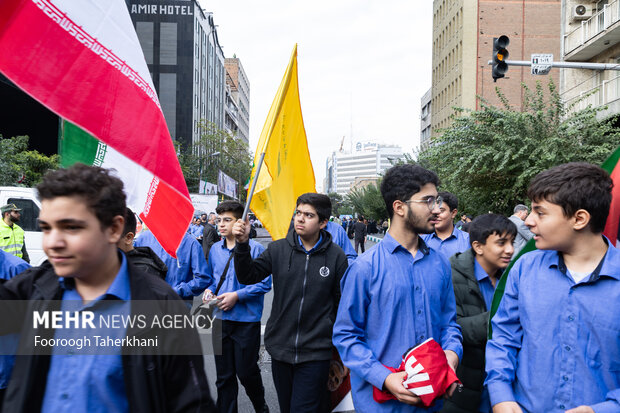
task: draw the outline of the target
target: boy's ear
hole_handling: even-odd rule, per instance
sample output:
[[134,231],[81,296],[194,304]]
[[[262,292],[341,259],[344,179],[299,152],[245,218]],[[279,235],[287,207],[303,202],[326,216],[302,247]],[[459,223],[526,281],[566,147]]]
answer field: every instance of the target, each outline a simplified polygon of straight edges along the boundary
[[588,226],[589,223],[591,219],[591,216],[589,212],[584,209],[579,209],[574,213],[573,217],[574,221],[573,228],[578,231],[583,229]]
[[120,239],[122,235],[124,228],[125,219],[122,215],[118,215],[113,218],[112,223],[106,230],[110,243],[116,244]]
[[472,250],[474,251],[475,255],[482,255],[483,253],[483,248],[481,247],[485,244],[483,244],[478,241],[473,241],[472,244]]
[[328,219],[326,219],[320,222],[320,229],[325,229],[327,225],[328,221]]

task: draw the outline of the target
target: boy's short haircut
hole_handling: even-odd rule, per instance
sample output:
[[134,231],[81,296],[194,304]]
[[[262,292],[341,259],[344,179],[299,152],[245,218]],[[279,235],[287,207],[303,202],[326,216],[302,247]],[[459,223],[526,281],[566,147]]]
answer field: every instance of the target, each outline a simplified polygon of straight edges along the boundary
[[125,218],[125,224],[122,235],[123,237],[130,232],[134,233],[134,236],[136,232],[137,222],[134,212],[131,209],[127,207],[126,209]]
[[115,216],[125,216],[126,204],[126,199],[123,189],[123,182],[111,173],[110,170],[95,166],[89,166],[78,163],[67,169],[60,169],[48,172],[37,187],[38,196],[39,200],[49,200],[59,197],[69,197],[76,196],[82,198],[88,207],[95,215],[103,228],[111,227]]
[[436,174],[418,165],[408,164],[403,165],[398,165],[394,166],[387,171],[382,180],[381,187],[381,193],[383,197],[389,217],[393,218],[393,202],[397,200],[406,201],[410,199],[412,195],[418,193],[423,186],[429,183],[439,186],[439,180]]
[[331,215],[332,206],[330,198],[327,195],[315,193],[306,193],[298,196],[296,203],[296,207],[302,204],[307,204],[312,206],[316,211],[320,222],[328,220]]
[[244,205],[237,201],[230,200],[224,201],[217,206],[216,209],[217,214],[220,215],[226,212],[231,212],[236,219],[241,219],[243,214],[244,209]]
[[469,235],[470,245],[473,246],[473,242],[476,241],[485,246],[488,237],[494,234],[500,236],[505,234],[512,235],[513,239],[516,237],[517,231],[516,225],[506,217],[502,215],[489,213],[478,216],[469,224]]
[[528,189],[528,197],[533,201],[537,202],[544,200],[560,206],[566,217],[572,217],[577,210],[582,209],[586,210],[591,216],[589,226],[592,233],[602,233],[609,213],[612,195],[613,181],[607,172],[598,166],[583,162],[573,162],[554,167],[540,173],[533,178]]
[[442,197],[443,201],[443,204],[447,205],[449,208],[450,212],[456,209],[458,209],[458,198],[453,194],[449,192],[443,191],[438,193],[438,195]]

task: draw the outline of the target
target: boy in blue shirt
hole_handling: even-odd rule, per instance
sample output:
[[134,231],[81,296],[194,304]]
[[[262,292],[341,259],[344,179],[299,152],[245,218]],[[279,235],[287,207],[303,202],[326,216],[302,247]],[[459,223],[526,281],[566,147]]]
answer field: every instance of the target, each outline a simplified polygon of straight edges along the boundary
[[436,250],[445,256],[449,260],[454,254],[465,251],[470,248],[470,242],[468,233],[461,230],[454,225],[453,221],[458,212],[458,199],[454,194],[447,192],[439,192],[439,196],[444,200],[434,224],[434,231],[429,234],[420,235],[427,246]]
[[[397,367],[405,351],[433,337],[444,350],[449,365],[455,370],[462,355],[460,328],[456,322],[456,309],[449,263],[440,253],[426,246],[419,234],[432,232],[442,201],[437,192],[438,178],[434,173],[416,165],[393,166],[382,179],[381,191],[392,223],[383,241],[356,259],[346,272],[341,282],[342,295],[333,331],[333,341],[345,366],[351,370],[351,387],[356,412],[416,412],[437,411],[442,403],[428,409],[423,408],[421,399],[402,386],[407,372],[392,373],[386,366]],[[373,386],[390,392],[398,399],[379,404],[373,400]],[[447,393],[453,393],[455,385]]]
[[577,413],[620,412],[620,253],[602,234],[610,208],[612,180],[600,167],[585,163],[569,163],[552,168],[537,175],[530,184],[527,195],[532,201],[532,211],[525,222],[534,235],[538,250],[526,254],[518,260],[508,275],[505,292],[498,310],[492,321],[493,335],[486,348],[486,380],[494,413],[509,412],[562,412]]
[[[223,201],[216,209],[218,216],[216,222],[223,239],[212,246],[209,253],[208,266],[209,273],[213,275],[212,282],[205,291],[203,302],[215,298],[214,293],[222,277],[225,277],[217,296],[217,306],[220,310],[215,312],[216,322],[221,323],[221,328],[214,328],[213,340],[217,378],[217,407],[219,412],[237,413],[238,377],[255,409],[259,413],[268,411],[264,396],[264,389],[258,362],[261,337],[261,319],[263,308],[264,294],[271,290],[271,275],[256,284],[245,285],[238,282],[231,256],[236,243],[232,228],[236,221],[243,216],[244,205],[236,201]],[[257,258],[265,249],[262,245],[250,239],[249,244],[252,258]],[[226,274],[222,273],[230,260]]]

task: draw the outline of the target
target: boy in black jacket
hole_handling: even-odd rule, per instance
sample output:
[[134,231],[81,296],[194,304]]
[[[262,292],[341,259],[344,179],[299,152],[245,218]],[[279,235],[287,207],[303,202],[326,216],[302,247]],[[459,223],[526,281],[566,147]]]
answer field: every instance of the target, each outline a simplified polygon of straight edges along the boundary
[[[164,281],[143,272],[130,264],[117,245],[124,228],[125,202],[123,183],[106,169],[78,164],[73,167],[48,173],[37,188],[41,204],[39,222],[43,235],[43,248],[49,260],[41,266],[30,269],[0,285],[0,313],[4,314],[0,326],[0,333],[21,332],[19,353],[3,405],[3,412],[45,412],[62,411],[201,412],[214,411],[204,370],[199,340],[195,329],[175,330],[173,334],[167,334],[165,329],[154,327],[150,321],[101,330],[101,317],[120,316],[137,320],[137,315],[182,316],[186,314],[185,304]],[[94,330],[108,332],[106,338],[113,342],[100,348],[98,335],[85,336]],[[59,313],[64,314],[58,325],[41,323],[41,316],[53,317]],[[92,316],[92,331],[83,321],[88,314]],[[70,315],[77,321],[67,324]]]
[[272,358],[272,372],[280,407],[282,413],[320,412],[322,400],[325,394],[332,351],[331,335],[340,297],[340,281],[347,268],[347,259],[342,249],[331,241],[331,235],[324,230],[331,214],[331,201],[325,194],[307,193],[298,197],[293,226],[285,238],[272,242],[258,258],[252,260],[248,243],[250,228],[249,221],[238,220],[233,229],[237,244],[235,251],[234,262],[237,278],[241,284],[253,284],[261,281],[271,273],[273,277],[274,295],[271,313],[265,331],[265,346]]

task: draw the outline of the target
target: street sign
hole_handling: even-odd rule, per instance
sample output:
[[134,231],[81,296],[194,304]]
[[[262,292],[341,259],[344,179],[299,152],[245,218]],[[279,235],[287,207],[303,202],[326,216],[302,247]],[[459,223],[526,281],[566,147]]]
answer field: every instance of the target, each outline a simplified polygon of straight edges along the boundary
[[531,75],[544,75],[548,74],[552,66],[553,60],[553,54],[531,54]]

